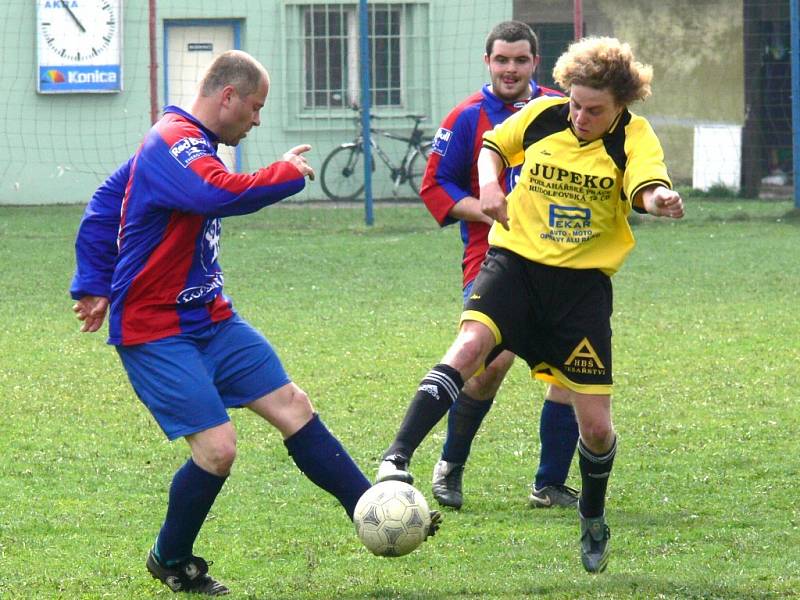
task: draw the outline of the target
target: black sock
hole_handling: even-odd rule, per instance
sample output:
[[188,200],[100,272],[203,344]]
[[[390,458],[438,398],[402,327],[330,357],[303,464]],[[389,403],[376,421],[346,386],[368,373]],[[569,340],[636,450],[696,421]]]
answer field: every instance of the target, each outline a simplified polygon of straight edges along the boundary
[[599,517],[604,513],[606,492],[609,476],[612,468],[617,446],[616,436],[611,447],[604,455],[598,456],[591,452],[584,444],[582,439],[578,440],[579,463],[582,479],[582,488],[579,503],[580,514],[585,518]]
[[384,458],[393,454],[399,454],[410,459],[416,449],[429,432],[447,412],[457,397],[463,385],[462,377],[457,370],[445,364],[437,364],[421,381],[417,391],[408,408],[406,414],[393,443],[384,454]]
[[493,405],[493,398],[483,401],[473,399],[462,391],[449,411],[447,435],[442,452],[442,459],[449,462],[463,464],[467,461],[471,448],[472,442],[485,416]]

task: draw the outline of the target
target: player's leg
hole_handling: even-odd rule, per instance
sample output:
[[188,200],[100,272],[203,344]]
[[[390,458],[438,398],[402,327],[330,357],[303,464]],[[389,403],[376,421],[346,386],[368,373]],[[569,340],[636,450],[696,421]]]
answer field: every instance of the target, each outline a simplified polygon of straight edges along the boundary
[[412,400],[394,440],[384,453],[377,477],[378,481],[394,479],[413,483],[413,478],[408,471],[408,464],[415,450],[430,431],[447,412],[461,391],[465,379],[469,379],[480,367],[497,343],[495,333],[486,325],[477,321],[467,320],[462,322],[458,336],[441,361],[422,379]]
[[[597,270],[555,269],[546,289],[558,292],[550,294],[546,305],[547,339],[539,339],[544,361],[533,364],[538,376],[554,380],[569,393],[578,425],[580,438],[578,444],[582,487],[578,505],[581,528],[581,557],[585,570],[597,573],[605,569],[608,558],[610,533],[605,521],[605,496],[616,448],[614,431],[611,421],[611,396],[613,377],[610,317],[612,313],[613,293],[610,277]],[[537,269],[539,279],[547,278],[545,270]]]
[[608,561],[610,532],[605,520],[605,501],[608,482],[616,452],[616,438],[611,419],[611,395],[592,395],[575,393],[571,396],[580,431],[580,438],[578,446],[582,485],[579,506],[581,529],[582,561],[587,571],[600,572],[604,570]]
[[192,457],[174,473],[169,492],[166,516],[155,543],[148,556],[147,567],[151,574],[175,591],[194,591],[209,595],[220,595],[228,592],[227,588],[209,576],[207,564],[202,558],[193,555],[192,548],[206,517],[226,480],[235,456],[236,446],[235,432],[211,378],[194,343],[182,335],[146,344],[117,348],[135,391],[170,440],[184,436],[192,449]]
[[468,458],[473,440],[485,416],[491,408],[494,398],[514,360],[513,352],[504,351],[488,365],[484,371],[468,380],[448,413],[447,432],[441,459],[434,467],[432,479],[432,491],[434,498],[442,505],[459,509],[463,503],[462,481],[465,465]]
[[[153,577],[162,581],[174,591],[190,591],[210,596],[225,595],[229,592],[228,588],[208,575],[208,564],[203,558],[193,555],[192,547],[206,518],[232,467],[236,453],[236,434],[231,422],[226,423],[185,437],[193,455],[175,474],[170,489],[167,513],[156,542],[148,555],[147,566]],[[177,556],[183,558],[168,558]]]
[[250,403],[247,407],[274,425],[283,434],[285,447],[297,466],[312,482],[337,498],[351,520],[358,500],[371,484],[339,441],[327,428],[313,408],[307,395],[295,383],[290,383]]
[[566,481],[578,441],[578,427],[568,390],[562,387],[549,384],[540,417],[540,456],[539,465],[529,498],[530,505],[537,508],[562,507],[574,507],[578,500],[578,491],[566,485]]
[[265,419],[280,431],[288,451],[297,466],[311,481],[337,498],[351,519],[356,502],[370,484],[338,440],[329,431],[314,410],[306,393],[290,380],[277,354],[264,336],[236,315],[227,321],[220,329],[206,353],[209,362],[213,360],[215,379],[226,406],[244,406]]

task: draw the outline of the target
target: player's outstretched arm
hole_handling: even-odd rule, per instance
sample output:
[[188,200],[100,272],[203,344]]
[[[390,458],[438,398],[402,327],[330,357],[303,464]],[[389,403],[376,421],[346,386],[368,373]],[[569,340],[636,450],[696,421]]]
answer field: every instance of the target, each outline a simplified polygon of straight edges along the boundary
[[300,170],[303,175],[307,177],[312,181],[315,179],[315,173],[312,167],[308,164],[306,159],[303,155],[304,153],[309,151],[312,147],[307,144],[302,144],[292,148],[282,156],[282,160],[292,163],[296,167]]
[[683,201],[679,193],[662,185],[647,187],[641,193],[642,205],[650,215],[679,219],[685,215]]
[[108,298],[100,296],[85,296],[76,301],[73,307],[75,313],[78,320],[82,321],[81,332],[95,332],[99,330],[103,323],[106,315],[109,303]]

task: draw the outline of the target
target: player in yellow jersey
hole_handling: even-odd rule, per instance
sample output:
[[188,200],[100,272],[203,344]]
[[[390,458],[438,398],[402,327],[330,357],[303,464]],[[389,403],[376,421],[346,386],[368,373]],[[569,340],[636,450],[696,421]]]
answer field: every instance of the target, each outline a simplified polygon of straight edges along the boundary
[[[628,111],[629,105],[650,95],[651,67],[636,62],[629,46],[613,38],[587,38],[572,44],[555,65],[554,80],[569,94],[566,98],[538,98],[486,134],[478,162],[481,210],[496,221],[489,234],[490,248],[463,312],[459,334],[443,358],[422,380],[389,453],[400,451],[409,457],[415,448],[404,447],[403,431],[429,429],[438,421],[467,379],[501,351],[508,349],[528,362],[533,375],[567,390],[579,424],[579,462],[583,487],[579,502],[582,565],[589,572],[603,572],[608,561],[610,532],[605,520],[605,500],[607,484],[616,451],[616,437],[611,420],[612,363],[611,340],[612,287],[610,279],[635,244],[627,219],[631,210],[678,219],[685,214],[680,194],[672,190],[659,142],[647,120]],[[507,198],[497,180],[503,168],[522,164],[520,179]]]

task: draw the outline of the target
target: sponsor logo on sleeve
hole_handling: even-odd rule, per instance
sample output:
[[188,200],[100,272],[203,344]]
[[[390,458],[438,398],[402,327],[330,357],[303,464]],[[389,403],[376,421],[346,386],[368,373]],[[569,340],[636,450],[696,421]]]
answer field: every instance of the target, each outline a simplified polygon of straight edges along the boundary
[[445,156],[453,132],[447,128],[440,127],[434,136],[431,150],[436,153],[442,156]]
[[170,147],[170,154],[181,164],[183,168],[187,168],[192,162],[202,157],[213,155],[213,152],[204,138],[188,137],[179,140]]

